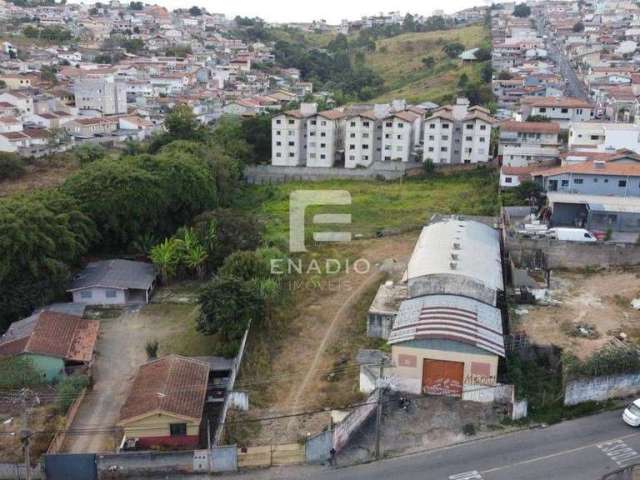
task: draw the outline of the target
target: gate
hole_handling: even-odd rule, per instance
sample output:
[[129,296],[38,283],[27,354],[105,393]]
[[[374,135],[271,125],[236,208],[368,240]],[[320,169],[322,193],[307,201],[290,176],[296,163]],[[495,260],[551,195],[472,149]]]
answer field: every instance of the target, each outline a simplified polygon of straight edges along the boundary
[[463,389],[464,363],[438,360],[424,359],[423,366],[423,393],[434,395],[454,396],[458,397],[462,396]]
[[97,480],[96,454],[45,454],[44,459],[45,473],[47,480]]
[[330,457],[330,452],[333,447],[333,432],[329,429],[307,439],[305,446],[305,455],[307,463],[322,463],[328,461]]

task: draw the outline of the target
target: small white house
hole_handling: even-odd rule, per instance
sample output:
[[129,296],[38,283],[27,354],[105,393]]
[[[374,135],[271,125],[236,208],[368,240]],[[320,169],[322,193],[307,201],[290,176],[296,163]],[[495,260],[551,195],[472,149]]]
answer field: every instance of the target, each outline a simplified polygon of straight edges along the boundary
[[89,263],[82,272],[75,277],[69,290],[73,297],[73,302],[94,305],[110,305],[143,304],[148,303],[154,287],[157,275],[155,267],[151,264],[140,262],[117,259]]

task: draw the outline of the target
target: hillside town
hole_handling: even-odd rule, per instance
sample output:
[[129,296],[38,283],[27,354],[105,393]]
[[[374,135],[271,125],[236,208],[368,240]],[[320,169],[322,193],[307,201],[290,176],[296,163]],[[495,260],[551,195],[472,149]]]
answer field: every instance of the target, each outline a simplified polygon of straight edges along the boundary
[[0,415],[0,479],[210,478],[229,475],[245,478],[502,480],[507,479],[630,479],[640,470],[640,265],[640,4],[627,0],[487,2],[452,13],[440,9],[411,14],[401,4],[354,19],[284,23],[209,11],[210,5],[174,9],[142,2],[77,3],[31,0],[0,0]]

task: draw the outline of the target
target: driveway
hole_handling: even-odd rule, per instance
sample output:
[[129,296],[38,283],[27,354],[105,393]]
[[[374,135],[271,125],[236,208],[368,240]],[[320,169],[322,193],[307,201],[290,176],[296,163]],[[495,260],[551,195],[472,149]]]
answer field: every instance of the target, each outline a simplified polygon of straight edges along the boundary
[[81,453],[113,451],[121,439],[115,425],[118,420],[121,406],[124,402],[133,376],[138,366],[146,361],[145,345],[148,340],[156,337],[150,317],[140,314],[140,308],[124,311],[119,317],[100,320],[100,334],[97,344],[97,353],[94,368],[94,387],[86,396],[68,433],[62,450],[69,453]]

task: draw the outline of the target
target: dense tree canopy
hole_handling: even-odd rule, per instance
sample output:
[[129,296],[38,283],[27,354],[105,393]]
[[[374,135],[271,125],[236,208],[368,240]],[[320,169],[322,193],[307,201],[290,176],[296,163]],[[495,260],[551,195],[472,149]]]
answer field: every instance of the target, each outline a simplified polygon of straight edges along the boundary
[[514,16],[523,18],[528,17],[531,15],[531,8],[525,3],[520,3],[515,6],[513,13]]

